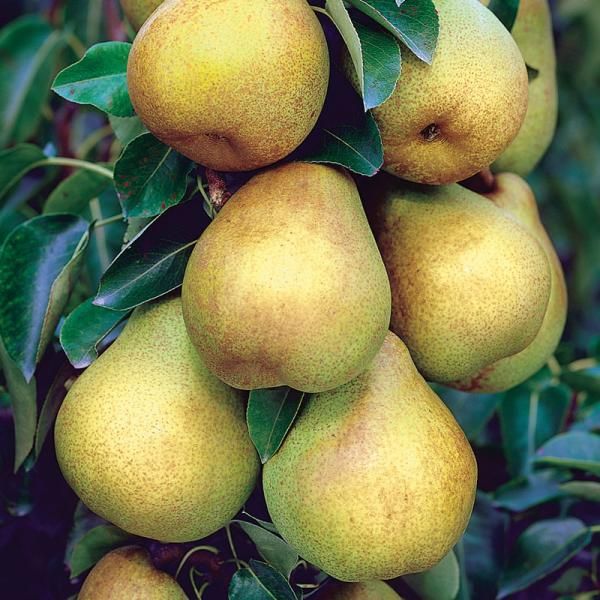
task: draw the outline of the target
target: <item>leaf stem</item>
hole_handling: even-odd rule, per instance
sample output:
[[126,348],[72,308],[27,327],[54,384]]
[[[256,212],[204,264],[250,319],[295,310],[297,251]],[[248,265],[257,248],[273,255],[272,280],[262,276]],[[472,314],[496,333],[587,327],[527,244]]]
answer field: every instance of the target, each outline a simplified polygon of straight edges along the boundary
[[212,546],[202,545],[191,548],[182,558],[176,571],[175,576],[176,580],[178,578],[184,565],[191,556],[197,552],[202,551],[212,552],[210,553],[217,555],[219,554],[219,550]]
[[87,155],[99,142],[113,134],[113,129],[109,124],[90,133],[83,141],[76,152],[76,157],[79,159],[84,160]]
[[239,559],[233,540],[230,524],[227,524],[225,527],[227,538],[232,554],[235,563],[238,570],[242,568],[240,559]]
[[96,221],[94,224],[94,228],[100,228],[107,225],[120,221],[124,220],[124,218],[122,214],[118,214],[111,217],[109,217],[105,219]]
[[44,166],[66,166],[85,169],[96,173],[112,180],[114,179],[113,173],[111,170],[99,165],[83,160],[64,157],[50,157],[32,165],[31,169]]

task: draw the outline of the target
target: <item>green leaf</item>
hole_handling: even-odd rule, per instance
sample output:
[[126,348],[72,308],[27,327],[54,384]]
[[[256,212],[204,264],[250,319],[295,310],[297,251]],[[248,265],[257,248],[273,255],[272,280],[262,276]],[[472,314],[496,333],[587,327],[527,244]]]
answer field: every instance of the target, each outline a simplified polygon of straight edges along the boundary
[[287,387],[280,387],[270,389],[254,390],[250,393],[247,410],[247,420],[250,436],[264,465],[280,448],[298,414],[306,394]]
[[68,363],[64,363],[60,368],[47,394],[41,409],[35,436],[35,456],[39,457],[41,453],[46,437],[51,430],[56,416],[67,392],[66,383],[75,376],[75,370]]
[[571,427],[572,430],[590,431],[600,431],[600,401],[586,410],[580,410],[577,415],[578,421],[574,423]]
[[243,530],[252,540],[262,558],[266,561],[278,571],[288,580],[291,573],[297,563],[299,558],[297,552],[279,536],[260,526],[245,521],[237,520],[232,521],[240,526]]
[[578,391],[587,392],[598,395],[600,395],[600,365],[596,365],[596,366],[580,370],[572,371],[566,369],[561,372],[561,380],[574,389]]
[[570,495],[575,496],[584,500],[600,503],[600,483],[595,481],[578,481],[575,480],[562,484],[560,487],[563,492]]
[[250,560],[250,569],[245,568],[237,571],[233,577],[230,583],[228,595],[229,600],[297,600],[296,596],[287,581],[276,571],[267,565],[258,561]]
[[99,196],[113,184],[110,179],[96,172],[83,169],[77,171],[59,183],[50,194],[44,206],[44,214],[48,214],[66,212],[81,215],[88,206],[91,200]]
[[188,259],[199,236],[209,222],[197,198],[173,207],[157,217],[138,234],[120,253],[103,276],[94,304],[115,310],[128,310],[171,292],[181,286]]
[[148,131],[138,116],[128,117],[116,117],[110,114],[109,121],[117,139],[123,146],[127,146],[132,141],[136,138],[148,132]]
[[461,427],[469,440],[474,440],[493,416],[502,398],[502,394],[479,394],[475,397],[470,393],[463,392],[437,385],[439,386],[433,386],[435,392],[439,395],[450,410]]
[[584,523],[574,518],[565,518],[539,521],[530,526],[518,539],[515,550],[511,554],[509,565],[503,576],[498,597],[502,598],[526,588],[559,568],[588,544],[591,540],[591,533]]
[[16,20],[0,30],[0,115],[2,126],[0,130],[0,148],[27,140],[36,132],[40,122],[43,108],[46,103],[50,86],[61,50],[64,46],[63,33],[54,30],[40,17],[29,15]]
[[114,549],[122,546],[132,539],[131,535],[115,526],[108,524],[104,524],[93,528],[83,535],[83,537],[74,545],[71,556],[67,563],[71,573],[71,577],[75,578],[95,565],[105,554]]
[[129,311],[120,311],[110,310],[93,304],[93,297],[80,304],[74,311],[69,314],[61,329],[60,338],[61,344],[70,362],[75,368],[82,369],[90,365],[98,356],[98,347],[102,340],[122,321],[129,316]]
[[86,245],[89,239],[89,224],[77,216],[66,214],[59,214],[36,217],[22,224],[9,235],[0,249],[0,332],[9,356],[14,360],[28,382],[32,378],[36,365],[53,334],[66,303],[77,274]]
[[[559,579],[548,588],[549,590],[561,595],[574,594],[579,590],[583,581],[588,575],[587,570],[577,567],[566,570]],[[583,600],[583,598],[579,596],[579,600]]]
[[126,74],[128,57],[132,44],[121,42],[104,42],[96,45],[89,49],[80,61],[62,70],[55,79],[52,89],[60,96],[74,103],[91,105],[106,113],[119,117],[129,117],[135,113],[129,97]]
[[509,31],[511,31],[516,20],[520,2],[520,0],[490,0],[488,7],[499,19]]
[[420,59],[429,64],[433,62],[433,56],[436,48],[439,31],[439,20],[436,8],[432,0],[405,0],[400,7],[388,0],[349,0],[350,4],[374,20],[399,39]]
[[581,469],[600,476],[600,436],[591,433],[575,431],[557,435],[536,452],[536,463],[571,469]]
[[426,571],[419,573],[404,576],[403,579],[419,596],[423,600],[454,600],[458,593],[460,582],[460,568],[455,553],[451,550],[437,565]]
[[318,124],[313,132],[297,153],[302,161],[314,163],[323,163],[339,165],[361,175],[372,176],[377,173],[383,164],[383,148],[378,127],[370,112],[365,113],[361,99],[348,82],[340,79],[333,83],[339,96],[331,97],[326,104]]
[[505,535],[509,520],[506,514],[496,509],[487,495],[478,491],[473,512],[462,542],[464,559],[464,566],[472,600],[496,598],[500,574],[505,557],[504,553]]
[[0,338],[0,361],[10,396],[12,408],[15,434],[15,445],[14,468],[15,472],[19,469],[33,448],[37,419],[36,381],[35,377],[27,383],[20,370],[15,364],[6,351]]
[[565,479],[564,473],[552,470],[545,470],[532,473],[524,479],[514,480],[497,489],[494,495],[494,503],[503,508],[516,512],[524,511],[543,503],[553,500],[562,496],[561,488],[559,484]]
[[67,0],[65,8],[64,19],[66,26],[73,30],[78,39],[87,47],[110,38],[107,26],[106,12],[102,2],[95,0]]
[[7,195],[34,166],[47,158],[39,147],[29,144],[21,144],[13,148],[0,152],[0,199]]
[[127,146],[115,166],[115,184],[125,215],[132,217],[151,217],[159,214],[171,206],[178,204],[184,196],[187,186],[187,176],[193,166],[192,162],[148,133],[136,138]]
[[554,435],[559,432],[562,427],[570,404],[571,392],[565,385],[531,389],[524,385],[507,392],[502,401],[499,411],[504,451],[510,473],[514,476],[527,475],[531,470],[531,460],[537,448]]

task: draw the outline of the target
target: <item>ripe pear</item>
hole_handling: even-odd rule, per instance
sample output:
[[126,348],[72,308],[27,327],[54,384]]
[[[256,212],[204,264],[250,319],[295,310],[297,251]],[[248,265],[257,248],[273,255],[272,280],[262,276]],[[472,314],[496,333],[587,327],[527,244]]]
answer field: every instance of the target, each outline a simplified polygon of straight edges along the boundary
[[527,111],[528,84],[526,67],[518,48],[510,34],[497,18],[477,0],[433,0],[439,15],[440,32],[433,62],[430,66],[407,51],[403,53],[402,73],[395,91],[384,104],[374,109],[373,113],[381,132],[384,148],[384,170],[406,180],[430,184],[452,183],[468,178],[493,162],[517,135]]
[[141,120],[156,137],[198,163],[219,171],[246,171],[269,165],[283,158],[296,149],[311,131],[323,107],[329,79],[329,58],[327,44],[319,21],[306,0],[220,0],[166,0],[149,18],[137,35],[130,53],[127,78],[131,100]]
[[[513,214],[511,210],[456,184],[438,187],[410,184],[384,176],[371,183],[365,194],[372,226],[389,275],[392,289],[392,329],[407,345],[418,369],[428,380],[471,391],[492,391],[485,382],[503,360],[517,355],[529,346],[540,332],[548,309],[552,284],[550,261],[538,234]],[[511,387],[515,381],[502,382],[501,389]]]
[[123,11],[131,25],[136,31],[140,29],[143,24],[157,7],[162,4],[163,0],[120,0]]
[[112,551],[103,557],[92,570],[86,579],[78,596],[78,600],[186,600],[187,596],[175,580],[170,575],[155,568],[146,550],[137,546],[125,546]]
[[[516,138],[493,165],[494,171],[509,171],[524,176],[528,175],[536,166],[550,145],[555,132],[558,110],[558,94],[556,76],[556,62],[551,13],[547,0],[521,0],[516,20],[512,30],[512,34],[524,58],[526,64],[538,72],[529,84],[529,105],[525,120]],[[489,4],[489,0],[484,0],[484,4]]]
[[339,580],[356,582],[392,578],[430,568],[445,556],[464,532],[472,509],[476,490],[477,467],[470,445],[450,412],[417,371],[404,344],[393,334],[389,332],[380,351],[368,370],[351,382],[334,390],[311,396],[279,452],[263,467],[263,485],[269,512],[279,532],[304,558]]
[[302,163],[289,163],[255,176],[231,198],[200,238],[191,256],[184,278],[182,295],[184,315],[189,334],[206,365],[224,382],[241,389],[269,388],[286,385],[305,392],[323,391],[346,383],[366,368],[379,350],[388,329],[391,309],[390,287],[383,263],[364,213],[355,183],[345,171],[328,166]]
[[[567,291],[562,267],[552,243],[540,219],[534,194],[526,182],[518,175],[506,173],[497,175],[495,189],[486,195],[496,206],[511,213],[526,228],[534,235],[543,248],[550,264],[551,283],[550,296],[543,321],[533,341],[522,351],[495,363],[493,367],[483,372],[476,382],[476,389],[482,391],[498,391],[510,388],[522,382],[538,371],[547,361],[556,349],[562,335],[566,319],[567,307]],[[462,388],[473,389],[473,381],[462,381]]]
[[390,586],[383,582],[375,580],[374,581],[355,583],[348,583],[336,582],[325,587],[318,597],[318,600],[403,600]]
[[122,334],[106,352],[82,374],[69,391],[57,417],[55,437],[58,462],[67,481],[81,499],[91,510],[130,533],[167,542],[186,542],[207,536],[222,527],[238,512],[254,487],[258,472],[258,459],[246,428],[243,395],[222,383],[210,373],[198,356],[186,334],[179,298],[172,298],[136,309]]

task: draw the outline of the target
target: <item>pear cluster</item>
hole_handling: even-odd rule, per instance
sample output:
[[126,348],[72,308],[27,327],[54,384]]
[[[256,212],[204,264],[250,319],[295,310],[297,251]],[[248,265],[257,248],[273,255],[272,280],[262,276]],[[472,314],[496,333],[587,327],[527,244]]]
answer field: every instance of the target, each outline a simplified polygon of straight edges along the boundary
[[[261,476],[268,510],[279,532],[301,556],[341,582],[326,588],[322,597],[338,600],[399,598],[382,580],[425,570],[439,562],[463,535],[474,504],[478,466],[465,434],[427,381],[473,392],[500,392],[522,383],[545,364],[558,344],[565,323],[566,293],[560,262],[540,220],[534,195],[523,179],[540,160],[552,138],[556,117],[556,85],[550,16],[546,0],[522,0],[513,37],[480,0],[435,0],[441,32],[432,66],[405,52],[402,74],[392,97],[372,112],[382,133],[386,173],[358,180],[340,167],[283,160],[309,135],[323,107],[329,80],[329,53],[321,25],[306,0],[168,0],[164,2],[122,2],[137,34],[129,60],[128,80],[132,103],[151,133],[201,165],[221,171],[260,170],[231,197],[199,239],[189,261],[180,294],[138,308],[115,343],[72,386],[60,410],[55,433],[58,460],[68,482],[89,508],[130,533],[164,542],[187,542],[210,535],[227,524],[245,503]],[[307,393],[307,399],[283,446],[261,469],[243,414],[248,390],[288,386]],[[80,597],[95,599],[93,575],[103,570],[156,577],[139,548],[110,553],[92,572]],[[460,183],[486,169],[485,186]],[[174,581],[156,579],[156,586],[173,587]],[[344,67],[351,81],[357,79],[348,61]],[[526,65],[538,75],[529,82]]]

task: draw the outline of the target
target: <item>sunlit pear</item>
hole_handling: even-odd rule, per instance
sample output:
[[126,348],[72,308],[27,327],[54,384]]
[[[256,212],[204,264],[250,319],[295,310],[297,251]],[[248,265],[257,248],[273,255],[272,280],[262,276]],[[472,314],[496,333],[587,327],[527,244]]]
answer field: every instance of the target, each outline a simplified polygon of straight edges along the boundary
[[155,568],[147,551],[139,546],[125,546],[110,552],[100,560],[85,579],[82,589],[77,596],[78,600],[186,600],[187,596],[177,582],[170,575]]
[[182,294],[184,315],[189,334],[206,365],[227,384],[243,389],[267,388],[286,385],[305,392],[323,391],[346,383],[365,369],[381,347],[389,325],[391,303],[389,281],[370,229],[353,179],[342,169],[307,163],[290,163],[255,176],[231,198],[199,239],[186,269]]
[[304,0],[220,0],[167,0],[153,13],[136,36],[129,58],[127,78],[132,103],[141,120],[156,137],[196,162],[219,171],[247,171],[275,163],[295,150],[312,130],[323,107],[329,79],[329,53],[323,30],[311,6]]
[[369,184],[364,195],[372,226],[389,275],[392,289],[392,329],[407,345],[418,369],[428,380],[471,391],[488,391],[497,387],[504,389],[517,383],[508,379],[498,386],[486,383],[503,360],[518,354],[530,346],[542,328],[548,310],[552,287],[552,270],[548,254],[537,231],[514,215],[511,210],[457,184],[436,187],[411,184],[384,175]]
[[351,382],[334,390],[311,396],[278,453],[267,462],[263,471],[264,492],[270,515],[279,532],[305,559],[339,580],[353,582],[387,579],[428,569],[441,560],[462,536],[470,516],[475,496],[477,468],[471,447],[451,413],[418,373],[404,344],[390,332],[379,353],[367,371]]
[[404,48],[402,54],[402,72],[395,91],[387,101],[372,111],[382,135],[386,171],[404,179],[420,183],[435,184],[453,183],[467,178],[488,166],[502,153],[518,133],[526,113],[528,98],[527,71],[521,54],[510,34],[497,18],[477,0],[433,0],[439,15],[440,32],[432,65],[428,65]]
[[128,532],[165,542],[185,542],[204,537],[223,527],[240,509],[254,488],[259,468],[257,455],[246,429],[243,394],[218,381],[202,363],[186,334],[179,298],[172,298],[138,308],[115,343],[82,374],[69,391],[58,415],[55,430],[57,459],[67,481],[81,499],[91,510]]

